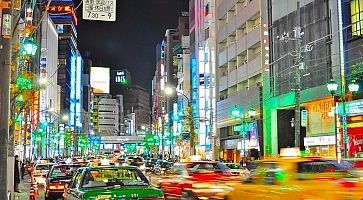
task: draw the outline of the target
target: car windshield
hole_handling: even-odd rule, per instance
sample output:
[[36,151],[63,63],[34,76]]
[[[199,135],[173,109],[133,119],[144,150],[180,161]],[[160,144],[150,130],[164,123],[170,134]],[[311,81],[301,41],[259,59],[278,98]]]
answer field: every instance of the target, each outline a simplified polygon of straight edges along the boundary
[[37,165],[35,169],[36,170],[50,170],[51,166],[52,165]]
[[143,162],[143,159],[141,158],[135,157],[137,158],[132,158],[130,159],[132,163],[133,162]]
[[80,166],[81,165],[65,165],[63,166],[57,166],[53,167],[53,168],[50,173],[50,178],[65,177],[72,177],[73,175]]
[[187,163],[187,168],[188,172],[193,173],[200,173],[213,172],[224,173],[229,171],[229,169],[225,164],[221,163],[189,163],[188,165]]
[[101,169],[95,168],[97,169],[90,169],[90,170],[86,172],[82,186],[82,187],[87,188],[105,187],[110,186],[142,186],[149,185],[147,178],[143,175],[141,171],[137,169],[113,168]]
[[242,169],[241,165],[237,164],[226,164],[228,168],[233,169]]

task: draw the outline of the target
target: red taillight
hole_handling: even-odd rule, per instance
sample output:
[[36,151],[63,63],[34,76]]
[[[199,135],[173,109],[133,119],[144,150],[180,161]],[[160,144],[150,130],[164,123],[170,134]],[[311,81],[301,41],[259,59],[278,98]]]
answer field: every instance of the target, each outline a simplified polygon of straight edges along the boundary
[[338,178],[332,177],[318,177],[314,179],[316,180],[327,181],[325,180],[330,181],[335,180]]
[[65,188],[65,186],[63,184],[59,183],[49,183],[51,184],[47,184],[49,185],[47,186],[49,190],[64,190]]
[[357,187],[357,184],[355,182],[347,181],[343,181],[338,183],[340,184],[340,185],[345,188],[353,188]]
[[41,175],[43,174],[34,172],[33,175],[34,176],[38,177],[36,176],[43,176]]

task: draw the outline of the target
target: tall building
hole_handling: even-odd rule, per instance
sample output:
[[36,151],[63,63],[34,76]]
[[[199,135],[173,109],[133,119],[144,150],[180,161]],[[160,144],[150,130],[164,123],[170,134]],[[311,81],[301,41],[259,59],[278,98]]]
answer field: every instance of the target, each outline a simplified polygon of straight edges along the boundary
[[215,18],[216,0],[207,0],[203,1],[199,0],[189,0],[189,16],[190,53],[190,63],[191,67],[190,71],[191,75],[191,98],[193,109],[193,115],[195,127],[198,134],[196,150],[196,153],[206,158],[211,159],[216,156],[214,143],[216,136],[216,33],[216,23]]
[[363,100],[362,90],[363,70],[363,58],[362,54],[363,50],[363,1],[361,0],[344,1],[338,0],[338,12],[340,21],[339,28],[341,31],[339,34],[339,41],[341,46],[339,54],[340,54],[340,62],[342,74],[345,78],[342,82],[348,89],[347,94],[352,94],[349,90],[349,85],[354,82],[359,85],[358,92],[353,93],[349,102],[346,103],[346,112],[347,116],[346,120],[347,124],[347,129],[346,134],[341,134],[346,141],[348,149],[348,157],[358,157],[363,151],[363,127],[361,118],[363,115],[363,111],[361,107]]
[[[339,50],[340,48],[337,0],[314,0],[300,1],[300,26],[304,33],[301,38],[301,62],[297,63],[297,40],[293,40],[299,30],[297,23],[297,1],[276,1],[268,0],[266,7],[268,12],[263,14],[261,20],[268,25],[269,39],[269,54],[270,64],[267,71],[263,77],[263,118],[264,134],[263,139],[265,155],[277,155],[281,148],[295,146],[295,135],[294,130],[295,126],[300,126],[301,130],[298,141],[301,150],[305,150],[312,155],[323,156],[335,156],[335,125],[333,107],[335,107],[333,99],[327,89],[326,84],[332,79],[340,82],[340,71],[341,67]],[[301,99],[301,124],[294,124],[296,98],[295,93],[299,87]]]
[[129,134],[136,135],[144,135],[147,130],[148,128],[149,130],[150,118],[150,111],[151,113],[150,104],[150,96],[148,92],[143,88],[137,85],[132,85],[124,89],[122,93],[124,97],[123,99],[123,103],[125,116],[126,116],[132,113],[135,113],[135,132]]
[[121,110],[120,104],[122,104],[122,95],[117,96],[117,98],[112,98],[112,96],[108,94],[95,94],[93,100],[93,107],[92,116],[94,125],[93,129],[96,135],[101,136],[116,136],[120,135],[120,119],[123,114]]
[[82,131],[82,122],[83,118],[82,103],[82,94],[83,86],[82,82],[83,66],[83,60],[77,48],[77,27],[78,21],[73,1],[69,0],[65,0],[61,1],[57,0],[58,1],[52,1],[48,9],[48,11],[59,35],[58,48],[58,78],[57,83],[61,88],[61,114],[69,114],[69,127],[78,131]]
[[[217,124],[220,140],[220,152],[219,157],[230,161],[238,162],[250,152],[256,152],[260,150],[262,132],[261,119],[258,114],[253,120],[248,115],[248,111],[252,109],[261,114],[262,101],[261,103],[263,77],[262,73],[264,68],[263,61],[265,53],[263,38],[263,32],[267,30],[261,20],[262,19],[263,1],[257,0],[218,0],[216,7],[217,69],[218,92],[217,115]],[[231,114],[234,109],[240,111],[240,116],[232,116]],[[241,126],[249,128],[236,131],[236,127]],[[247,136],[242,139],[242,135]]]

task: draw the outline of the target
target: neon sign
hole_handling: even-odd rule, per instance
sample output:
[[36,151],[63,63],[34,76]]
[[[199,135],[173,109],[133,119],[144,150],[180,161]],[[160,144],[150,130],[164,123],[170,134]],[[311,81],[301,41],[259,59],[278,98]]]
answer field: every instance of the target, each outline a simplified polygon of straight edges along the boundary
[[66,15],[71,14],[74,21],[77,26],[78,24],[78,19],[76,15],[76,13],[73,7],[73,5],[51,5],[46,9],[48,13],[56,15]]

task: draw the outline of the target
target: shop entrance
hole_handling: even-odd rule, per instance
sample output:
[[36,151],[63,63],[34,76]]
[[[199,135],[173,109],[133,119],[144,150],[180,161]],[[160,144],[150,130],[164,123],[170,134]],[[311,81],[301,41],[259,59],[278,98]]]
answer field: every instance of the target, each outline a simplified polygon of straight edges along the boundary
[[[295,135],[294,123],[293,123],[295,115],[295,110],[292,109],[288,110],[284,110],[282,109],[277,111],[277,115],[278,119],[277,118],[278,139],[278,152],[280,153],[280,148],[285,148],[294,147]],[[304,127],[300,127],[301,132],[300,133],[300,150],[305,150],[304,143],[304,138],[306,135],[306,128]]]

